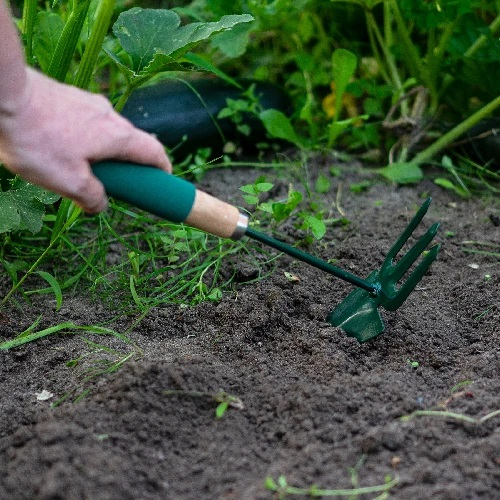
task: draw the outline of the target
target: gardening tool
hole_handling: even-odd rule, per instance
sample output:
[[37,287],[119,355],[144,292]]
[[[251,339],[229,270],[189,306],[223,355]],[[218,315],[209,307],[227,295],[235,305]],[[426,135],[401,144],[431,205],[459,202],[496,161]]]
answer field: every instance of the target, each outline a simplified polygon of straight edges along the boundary
[[421,256],[437,232],[439,224],[434,224],[396,264],[395,258],[421,221],[432,199],[425,201],[402,234],[390,250],[381,268],[372,272],[367,278],[363,279],[249,227],[249,218],[235,207],[198,189],[191,183],[155,168],[120,162],[107,161],[94,164],[93,171],[103,184],[108,195],[176,223],[180,222],[223,238],[238,239],[245,235],[352,284],[357,287],[327,318],[328,322],[343,329],[348,336],[354,337],[361,343],[378,336],[384,331],[384,325],[378,310],[379,305],[392,312],[400,307],[436,258],[440,247],[436,245],[429,250],[402,285],[397,286],[416,260]]

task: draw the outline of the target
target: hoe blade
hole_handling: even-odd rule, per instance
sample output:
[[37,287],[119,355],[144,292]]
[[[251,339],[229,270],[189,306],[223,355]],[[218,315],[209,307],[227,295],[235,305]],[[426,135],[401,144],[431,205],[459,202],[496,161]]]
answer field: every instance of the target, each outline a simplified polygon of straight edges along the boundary
[[[379,305],[387,310],[393,311],[400,307],[427,271],[436,258],[441,245],[434,246],[425,254],[426,249],[436,234],[439,227],[437,223],[428,230],[399,261],[395,263],[395,258],[410,238],[427,211],[431,201],[429,198],[422,205],[407,227],[390,250],[381,268],[371,273],[365,281],[376,286],[372,292],[359,288],[354,291],[335,309],[331,312],[327,319],[331,324],[342,328],[348,336],[354,337],[360,342],[364,342],[377,336],[384,331],[384,325],[378,309]],[[414,263],[422,256],[424,257],[401,285],[399,281],[407,274]]]
[[[356,338],[360,343],[365,342],[381,334],[385,328],[378,307],[378,301],[368,291],[357,288],[346,297],[329,315],[326,321],[333,325],[341,328],[345,332],[347,336]],[[378,274],[375,270],[366,280],[372,282],[377,281]]]

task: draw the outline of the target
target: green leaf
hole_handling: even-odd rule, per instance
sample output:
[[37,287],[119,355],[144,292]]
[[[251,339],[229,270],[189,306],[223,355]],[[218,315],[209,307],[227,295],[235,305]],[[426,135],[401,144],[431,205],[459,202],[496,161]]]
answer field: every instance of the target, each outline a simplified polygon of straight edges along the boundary
[[242,89],[242,85],[228,75],[223,71],[215,66],[212,62],[207,59],[202,55],[197,54],[193,53],[186,53],[183,58],[190,63],[197,67],[210,72],[232,85],[238,88]]
[[40,231],[45,210],[44,204],[51,204],[58,200],[59,196],[49,192],[39,187],[20,180],[15,180],[10,191],[0,192],[0,233],[7,232],[13,230],[27,229],[33,233]]
[[344,131],[355,123],[361,120],[365,120],[370,117],[367,115],[361,115],[343,120],[335,121],[328,125],[328,143],[331,148],[338,136],[344,132]]
[[273,188],[273,184],[268,182],[260,182],[256,184],[255,183],[256,192],[260,193],[269,191]]
[[328,192],[330,190],[331,184],[330,180],[325,176],[320,174],[317,179],[315,185],[315,190],[317,193],[324,194]]
[[246,51],[250,38],[250,33],[254,27],[254,23],[245,23],[234,27],[233,29],[218,34],[214,36],[211,42],[212,46],[220,50],[225,55],[230,58],[236,58],[242,56]]
[[280,222],[284,220],[289,217],[292,212],[298,205],[302,200],[302,194],[297,191],[293,191],[289,193],[288,199],[286,203],[272,203],[272,209],[273,217],[276,222]]
[[276,483],[272,477],[268,476],[265,481],[265,488],[272,491],[277,491],[278,487]]
[[[25,335],[25,332],[11,340],[0,343],[0,350],[5,350],[14,348],[19,346],[62,331],[67,330],[81,331],[88,332],[100,335],[111,335],[125,342],[129,342],[128,338],[117,332],[111,329],[94,325],[86,326],[81,326],[71,322],[65,322],[43,330]],[[29,328],[30,332],[33,328]]]
[[123,48],[131,57],[134,71],[150,73],[160,71],[163,66],[167,67],[200,42],[208,39],[215,34],[230,29],[239,24],[254,21],[253,17],[249,15],[230,15],[222,17],[220,21],[205,23],[201,22],[180,26],[180,18],[174,11],[163,9],[144,9],[136,7],[124,12],[119,16],[113,27],[113,32]]
[[[378,4],[383,2],[383,0],[347,0],[348,3],[350,3],[359,5],[367,10],[371,10]],[[331,0],[333,3],[346,2],[346,0]]]
[[58,41],[64,27],[64,21],[57,13],[43,11],[38,13],[36,18],[33,37],[33,52],[38,64],[43,72],[47,72]]
[[260,203],[258,208],[262,211],[271,214],[273,214],[273,203],[271,202],[264,202]]
[[301,148],[305,147],[303,142],[296,133],[290,121],[285,114],[280,111],[273,109],[268,109],[258,114],[263,123],[268,133],[274,138],[286,140]]
[[460,186],[455,185],[455,184],[448,179],[444,178],[436,178],[434,181],[435,184],[439,186],[452,191],[459,196],[464,198],[468,198],[470,197],[470,193],[465,190]]
[[223,417],[227,410],[229,406],[229,402],[225,401],[219,404],[216,409],[216,418],[220,419],[221,418]]
[[58,282],[55,277],[51,274],[47,272],[43,271],[37,271],[37,274],[41,276],[49,284],[53,291],[55,295],[56,299],[56,311],[58,311],[62,305],[63,299],[61,288]]
[[304,219],[303,228],[306,229],[310,229],[316,239],[320,240],[324,236],[326,232],[326,228],[325,223],[314,216],[310,215],[304,215]]
[[405,184],[418,182],[423,179],[423,173],[420,167],[416,163],[408,162],[400,162],[378,170],[378,172],[391,181],[400,184]]
[[238,189],[243,192],[249,194],[256,194],[257,192],[254,185],[253,184],[249,184],[247,185],[242,186]]
[[346,88],[356,69],[357,65],[357,58],[353,53],[345,49],[340,48],[335,50],[332,56],[332,66],[333,78],[336,86],[335,91],[335,122],[338,118],[342,107],[342,98]]
[[219,288],[215,288],[208,294],[207,298],[212,301],[219,301],[221,300],[223,295],[221,289]]
[[257,196],[253,195],[244,195],[243,198],[246,203],[250,205],[254,205],[258,204],[259,200],[259,199]]

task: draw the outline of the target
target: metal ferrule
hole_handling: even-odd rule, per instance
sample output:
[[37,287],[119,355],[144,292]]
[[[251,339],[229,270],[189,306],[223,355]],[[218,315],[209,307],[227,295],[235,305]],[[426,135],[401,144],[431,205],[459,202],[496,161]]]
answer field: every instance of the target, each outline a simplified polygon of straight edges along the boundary
[[240,212],[239,215],[237,223],[234,231],[231,237],[231,239],[236,240],[240,239],[246,232],[248,225],[249,221],[249,217],[247,215]]

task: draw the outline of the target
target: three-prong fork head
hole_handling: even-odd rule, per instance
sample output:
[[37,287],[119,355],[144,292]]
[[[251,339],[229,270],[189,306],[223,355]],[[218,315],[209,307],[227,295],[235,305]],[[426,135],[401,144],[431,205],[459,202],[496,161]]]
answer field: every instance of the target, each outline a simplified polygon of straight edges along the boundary
[[[384,331],[384,325],[378,309],[379,305],[390,311],[398,309],[404,302],[425,274],[437,256],[441,245],[436,245],[426,252],[426,249],[436,234],[439,227],[438,223],[433,224],[420,239],[397,262],[395,259],[415,230],[426,213],[431,202],[430,198],[424,202],[401,235],[389,251],[380,269],[372,272],[366,280],[376,285],[376,292],[371,293],[361,289],[355,290],[335,309],[328,315],[327,321],[334,325],[342,328],[348,336],[352,336],[362,343],[377,336]],[[412,271],[412,265],[423,255],[422,259]],[[410,274],[403,283],[399,283],[409,271]]]

